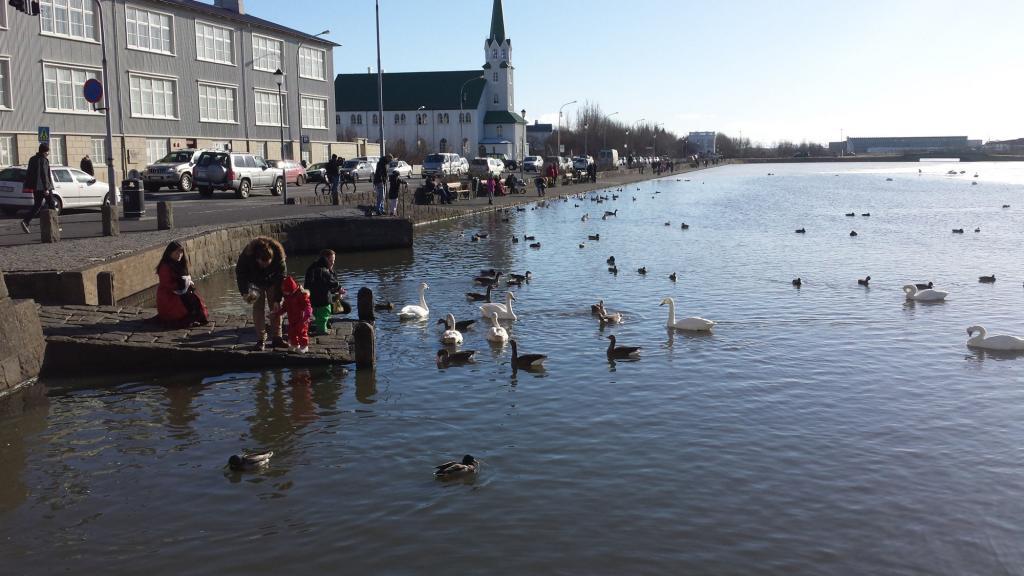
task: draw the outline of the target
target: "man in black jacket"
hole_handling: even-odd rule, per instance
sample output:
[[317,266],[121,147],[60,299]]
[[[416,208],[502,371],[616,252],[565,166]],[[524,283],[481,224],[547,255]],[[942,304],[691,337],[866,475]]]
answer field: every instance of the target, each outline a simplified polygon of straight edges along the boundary
[[249,243],[239,256],[236,265],[236,280],[239,291],[245,301],[253,305],[253,319],[257,335],[256,351],[265,349],[265,336],[266,306],[270,306],[270,330],[273,348],[287,348],[288,344],[282,339],[281,316],[275,313],[280,306],[283,298],[281,287],[282,282],[287,273],[285,251],[281,244],[272,238],[258,237]]
[[330,187],[332,202],[336,203],[338,196],[338,190],[340,170],[340,163],[336,154],[333,154],[327,164],[326,169],[325,176]]
[[80,169],[91,176],[94,176],[94,167],[93,162],[88,154],[84,156],[80,163]]
[[386,155],[378,160],[374,174],[373,179],[376,195],[376,206],[378,214],[385,215],[385,196],[388,171],[388,165],[393,159],[391,155]]
[[37,217],[42,209],[44,202],[50,207],[54,206],[52,194],[54,187],[48,159],[49,147],[45,142],[39,145],[37,154],[30,158],[23,186],[23,192],[27,193],[31,190],[34,200],[34,204],[26,218],[22,221],[21,226],[25,233],[30,233],[29,225],[33,219]]

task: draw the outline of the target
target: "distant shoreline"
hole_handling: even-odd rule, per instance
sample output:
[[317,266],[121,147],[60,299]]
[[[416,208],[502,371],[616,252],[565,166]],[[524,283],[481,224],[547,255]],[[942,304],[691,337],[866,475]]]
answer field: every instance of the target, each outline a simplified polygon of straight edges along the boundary
[[814,157],[787,158],[783,157],[775,158],[731,158],[730,162],[753,164],[780,163],[869,162],[918,162],[924,160],[959,159],[960,162],[985,162],[1024,161],[1024,156],[1004,155],[991,155],[983,153],[972,152],[965,154],[958,155],[954,153],[944,154],[882,155],[872,156]]

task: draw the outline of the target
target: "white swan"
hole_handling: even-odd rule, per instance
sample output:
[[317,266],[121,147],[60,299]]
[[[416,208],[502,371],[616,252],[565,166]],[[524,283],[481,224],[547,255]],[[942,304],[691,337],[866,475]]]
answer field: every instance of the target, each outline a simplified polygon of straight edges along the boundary
[[[1024,351],[1024,338],[1007,335],[1000,335],[988,336],[985,328],[978,325],[967,328],[967,335],[972,336],[967,342],[967,346],[971,347],[1002,351]],[[973,335],[974,331],[979,334]]]
[[508,341],[509,336],[505,328],[502,327],[499,323],[499,319],[496,311],[491,317],[494,325],[489,330],[485,337],[488,341],[503,344]]
[[429,309],[425,300],[425,290],[430,287],[424,281],[419,288],[420,301],[419,305],[408,305],[399,310],[398,317],[403,320],[422,319],[429,317]]
[[669,314],[667,323],[667,327],[681,330],[692,331],[710,331],[715,324],[713,321],[698,317],[688,317],[677,321],[675,315],[675,304],[673,298],[664,298],[660,305],[668,304],[669,308]]
[[517,317],[513,311],[512,307],[512,303],[516,298],[513,292],[508,292],[506,296],[506,304],[496,303],[490,303],[479,306],[482,318],[490,318],[495,312],[500,319],[513,320],[517,320]]
[[462,333],[455,329],[455,318],[450,312],[446,317],[446,329],[442,334],[440,339],[443,344],[450,345],[459,345],[463,343],[463,337]]
[[909,284],[902,287],[908,300],[927,302],[932,302],[943,301],[948,296],[948,292],[940,290],[930,289],[918,289],[914,284]]

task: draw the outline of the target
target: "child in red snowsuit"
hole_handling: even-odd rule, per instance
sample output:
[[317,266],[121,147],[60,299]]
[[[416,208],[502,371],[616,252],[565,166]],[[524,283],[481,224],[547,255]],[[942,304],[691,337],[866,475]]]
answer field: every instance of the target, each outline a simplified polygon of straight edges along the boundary
[[308,329],[313,313],[309,293],[306,289],[300,289],[293,277],[287,276],[282,280],[282,292],[284,299],[283,303],[277,314],[281,315],[287,312],[288,318],[288,334],[290,349],[302,353],[308,352]]

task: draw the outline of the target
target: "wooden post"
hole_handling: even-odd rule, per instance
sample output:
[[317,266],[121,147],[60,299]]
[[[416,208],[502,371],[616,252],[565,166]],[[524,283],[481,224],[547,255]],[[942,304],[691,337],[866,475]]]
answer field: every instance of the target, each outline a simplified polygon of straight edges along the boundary
[[44,243],[56,243],[61,241],[60,232],[59,217],[57,211],[53,209],[46,209],[41,212],[40,217],[40,225],[41,241]]
[[105,271],[97,274],[97,285],[98,303],[102,306],[114,306],[116,303],[115,276],[113,272]]
[[103,204],[101,208],[102,220],[102,228],[104,236],[120,236],[119,223],[116,207],[108,204]]
[[157,212],[158,230],[170,230],[174,228],[173,205],[166,201],[159,201],[157,204]]
[[374,298],[372,290],[367,287],[363,287],[358,291],[357,298],[357,311],[359,321],[371,323],[375,322],[374,307]]
[[372,369],[375,365],[376,356],[375,353],[375,330],[372,324],[365,322],[359,322],[355,327],[353,332],[355,356],[356,365],[358,369]]

